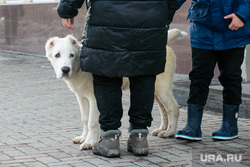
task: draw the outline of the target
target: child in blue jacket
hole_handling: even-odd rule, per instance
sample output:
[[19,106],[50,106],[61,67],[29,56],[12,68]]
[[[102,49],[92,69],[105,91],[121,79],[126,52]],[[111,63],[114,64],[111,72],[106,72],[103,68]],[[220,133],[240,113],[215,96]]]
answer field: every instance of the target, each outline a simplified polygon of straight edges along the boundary
[[[209,91],[209,86],[214,75],[214,69],[217,62],[220,72],[218,79],[223,87],[223,119],[221,127],[211,135],[213,140],[231,140],[238,137],[237,117],[238,119],[239,106],[242,102],[241,98],[242,90],[241,84],[242,80],[241,75],[241,66],[244,56],[245,45],[250,44],[250,0],[228,0],[226,3],[222,0],[192,0],[190,8],[188,12],[188,17],[190,21],[190,33],[192,52],[192,71],[188,74],[191,81],[190,88],[190,92],[188,100],[188,118],[186,127],[182,130],[178,131],[176,135],[176,139],[198,140],[202,140],[201,124],[204,106],[206,103]],[[187,0],[178,0],[179,7]]]

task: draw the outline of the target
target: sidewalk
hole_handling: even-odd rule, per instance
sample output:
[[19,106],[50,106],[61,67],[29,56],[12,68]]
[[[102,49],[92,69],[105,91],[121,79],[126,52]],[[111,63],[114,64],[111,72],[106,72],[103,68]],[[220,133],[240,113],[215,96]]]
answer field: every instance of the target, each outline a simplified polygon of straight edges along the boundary
[[[222,90],[223,88],[219,82],[218,79],[213,79],[211,84],[207,102],[204,109],[216,112],[221,113],[222,106],[223,102],[222,95]],[[187,75],[182,75],[176,74],[175,77],[175,82],[174,93],[175,97],[180,105],[187,105],[186,101],[187,101],[189,94],[189,88],[190,82]],[[249,82],[244,81],[242,84],[242,103],[240,106],[240,110],[239,114],[241,117],[250,118],[250,82],[248,81]]]
[[[227,166],[231,165],[236,166],[250,166],[250,118],[239,118],[239,138],[233,141],[221,142],[214,142],[211,138],[211,133],[219,128],[221,121],[221,116],[217,113],[205,110],[202,124],[203,136],[203,140],[199,142],[189,142],[172,138],[166,139],[157,138],[149,135],[150,154],[145,157],[136,157],[126,151],[126,142],[128,138],[127,128],[128,126],[129,91],[125,91],[123,96],[124,114],[122,121],[121,152],[121,157],[112,159],[105,158],[93,155],[91,151],[79,151],[79,145],[71,143],[71,139],[81,134],[82,128],[79,107],[74,95],[62,80],[57,80],[49,61],[45,57],[8,54],[0,52],[0,70],[2,74],[0,81],[0,110],[1,114],[0,121],[0,167],[41,167],[45,166],[62,167],[95,167],[124,166],[129,167],[140,166],[144,167],[171,166]],[[150,132],[160,125],[160,115],[156,103],[153,110],[153,116],[154,120],[150,129]],[[184,106],[180,108],[180,115],[178,125],[178,129],[182,129],[186,123],[186,108]],[[178,82],[174,92],[178,94]],[[185,88],[183,85],[181,89]]]

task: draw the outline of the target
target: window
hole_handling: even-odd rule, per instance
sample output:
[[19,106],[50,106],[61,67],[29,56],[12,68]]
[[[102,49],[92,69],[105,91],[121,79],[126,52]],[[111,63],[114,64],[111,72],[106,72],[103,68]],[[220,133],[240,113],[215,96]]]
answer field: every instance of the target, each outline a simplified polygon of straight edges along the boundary
[[23,3],[23,0],[6,0],[6,3],[9,4],[16,4],[19,3],[17,4]]
[[45,3],[56,2],[56,0],[33,0],[33,3]]
[[6,3],[9,4],[23,4],[24,2],[33,3],[48,3],[57,2],[60,0],[29,0],[31,1],[27,0],[26,1],[24,0],[6,0]]

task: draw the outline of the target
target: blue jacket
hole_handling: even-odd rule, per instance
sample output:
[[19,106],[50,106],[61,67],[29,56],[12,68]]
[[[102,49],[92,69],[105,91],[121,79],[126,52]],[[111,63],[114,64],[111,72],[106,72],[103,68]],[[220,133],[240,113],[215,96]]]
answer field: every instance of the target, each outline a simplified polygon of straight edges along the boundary
[[[235,48],[249,44],[250,44],[250,0],[226,0],[228,1],[220,0],[192,0],[191,5],[188,12],[188,17],[190,21],[190,34],[191,46],[195,48],[214,50],[225,50]],[[224,16],[228,15],[234,13],[239,17],[245,22],[244,26],[236,31],[231,31],[228,27],[231,22],[231,19],[224,19]],[[179,7],[187,0],[178,0]]]

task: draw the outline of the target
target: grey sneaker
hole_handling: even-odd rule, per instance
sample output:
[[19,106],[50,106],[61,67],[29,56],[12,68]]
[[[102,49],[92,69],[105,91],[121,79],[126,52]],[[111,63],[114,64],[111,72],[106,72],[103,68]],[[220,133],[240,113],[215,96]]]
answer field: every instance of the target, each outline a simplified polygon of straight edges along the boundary
[[149,151],[147,139],[148,131],[147,129],[137,129],[130,131],[130,135],[128,140],[127,143],[127,149],[128,151],[133,153],[136,156],[147,156]]
[[120,147],[119,136],[121,135],[121,131],[117,130],[112,130],[105,132],[101,130],[101,139],[98,143],[94,144],[92,152],[94,153],[92,154],[98,155],[109,158],[118,157],[120,157]]

